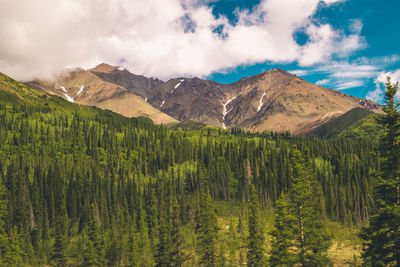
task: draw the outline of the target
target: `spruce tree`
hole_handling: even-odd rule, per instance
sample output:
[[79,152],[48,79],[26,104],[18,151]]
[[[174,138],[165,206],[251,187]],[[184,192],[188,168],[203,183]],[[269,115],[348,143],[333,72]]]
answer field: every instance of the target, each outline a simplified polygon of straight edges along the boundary
[[207,192],[202,192],[199,205],[199,211],[197,225],[197,236],[198,242],[197,247],[198,253],[200,257],[199,263],[203,266],[211,266],[211,267],[216,265],[216,249],[218,233],[218,226],[216,213],[212,201],[210,194]]
[[89,220],[86,232],[87,232],[88,239],[86,245],[84,253],[84,261],[83,266],[101,266],[102,260],[102,248],[101,241],[99,237],[98,226],[98,222],[96,214],[96,209],[93,203],[90,208]]
[[129,227],[128,240],[128,246],[127,250],[128,254],[128,266],[138,266],[139,258],[139,257],[138,253],[139,249],[137,245],[137,235],[134,231],[133,227]]
[[94,243],[89,239],[88,239],[85,245],[85,248],[84,253],[82,266],[87,267],[94,267],[101,266],[101,264],[99,262],[98,252],[95,247]]
[[120,259],[120,244],[121,240],[120,240],[115,232],[115,227],[108,232],[107,237],[105,240],[105,258],[108,266],[116,266]]
[[376,188],[376,197],[378,208],[378,212],[370,218],[370,225],[362,229],[361,236],[364,241],[363,257],[365,266],[374,266],[378,267],[385,266],[400,266],[400,167],[400,113],[399,109],[400,105],[395,99],[398,89],[398,83],[392,84],[389,77],[386,84],[385,105],[383,109],[385,116],[378,121],[387,129],[385,135],[381,142],[382,170],[381,177],[379,177],[379,182]]
[[7,206],[6,189],[3,183],[3,179],[0,173],[0,266],[21,266],[23,262],[22,257],[22,252],[17,242],[18,240],[17,235],[13,236],[8,235],[5,229],[5,221],[7,217]]
[[295,236],[297,243],[297,254],[299,258],[299,263],[303,266],[326,266],[330,264],[327,252],[330,245],[330,238],[324,230],[319,201],[321,192],[320,184],[315,178],[308,164],[304,159],[299,150],[295,147],[292,151],[291,159],[292,165],[292,174],[289,194],[291,201],[291,208],[293,216],[296,218]]
[[55,266],[66,266],[67,260],[66,255],[66,251],[67,245],[65,233],[64,233],[62,224],[61,219],[59,216],[56,221],[56,233],[54,243],[53,245],[52,260],[54,262]]
[[272,240],[269,262],[271,266],[293,266],[297,261],[298,263],[298,258],[295,253],[293,249],[295,246],[293,236],[294,238],[294,231],[296,223],[296,218],[290,213],[288,200],[286,195],[282,194],[275,204],[275,219],[274,228],[271,232]]
[[247,266],[265,266],[266,262],[265,253],[266,253],[265,248],[265,240],[262,227],[260,220],[260,214],[259,201],[254,186],[251,186],[250,193],[249,213],[248,218],[248,226],[249,234],[248,239]]
[[137,221],[136,230],[133,235],[135,240],[133,248],[134,248],[134,254],[132,260],[134,260],[137,266],[154,266],[154,257],[155,253],[151,250],[151,244],[149,236],[148,225],[145,219],[147,217],[146,213],[140,203],[139,205],[140,209],[139,214]]
[[158,239],[157,249],[155,257],[157,267],[164,267],[171,266],[172,262],[171,254],[172,246],[169,227],[168,221],[166,218],[165,212],[163,212],[162,216],[160,219],[160,225],[158,233],[159,241]]
[[185,261],[187,261],[188,257],[184,251],[183,242],[183,238],[179,228],[180,224],[180,215],[179,213],[180,207],[177,200],[175,198],[172,204],[172,219],[171,240],[172,246],[171,250],[170,255],[172,261],[172,265],[178,267],[182,266]]

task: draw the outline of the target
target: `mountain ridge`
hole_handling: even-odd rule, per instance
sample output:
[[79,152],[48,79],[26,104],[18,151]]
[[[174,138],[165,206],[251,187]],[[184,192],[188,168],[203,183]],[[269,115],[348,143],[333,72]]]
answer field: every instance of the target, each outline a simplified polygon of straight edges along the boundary
[[[236,82],[229,84],[220,84],[213,81],[194,78],[187,79],[183,77],[184,83],[178,78],[169,80],[151,94],[149,102],[155,107],[180,120],[190,119],[199,122],[221,127],[234,128],[241,128],[245,130],[260,131],[270,130],[279,131],[290,131],[297,134],[302,134],[324,122],[326,118],[343,114],[353,108],[359,107],[381,113],[379,105],[371,101],[347,95],[338,91],[312,84],[297,76],[280,69],[273,69],[257,75],[243,78]],[[178,87],[173,90],[174,86]]]
[[[27,85],[36,89],[41,90],[47,93],[60,96],[70,101],[85,105],[94,106],[105,109],[109,109],[127,117],[136,117],[143,116],[151,118],[156,124],[165,123],[176,122],[175,119],[153,107],[143,99],[140,95],[133,93],[126,88],[117,84],[103,79],[90,70],[76,69],[59,77],[53,81],[49,81],[37,80],[25,83]],[[97,71],[112,72],[117,68],[104,64],[96,69]]]
[[[101,108],[107,108],[124,115],[149,115],[144,112],[133,112],[132,110],[143,109],[143,105],[129,104],[132,102],[147,102],[154,108],[172,119],[156,121],[163,123],[190,120],[201,123],[228,129],[235,128],[257,132],[268,131],[284,132],[289,131],[294,134],[305,134],[332,118],[339,116],[354,108],[359,107],[377,113],[381,113],[381,106],[371,101],[351,96],[335,90],[310,83],[302,78],[281,69],[272,69],[256,75],[245,77],[235,82],[228,84],[223,84],[210,80],[202,79],[195,77],[191,78],[179,77],[165,81],[134,74],[123,68],[102,63],[94,68],[70,73],[68,77],[73,81],[75,76],[83,72],[93,76],[99,82],[94,87],[102,85],[104,88],[86,98],[84,93],[77,98],[83,104],[96,105]],[[46,81],[27,83],[37,88],[46,89]],[[54,84],[52,89],[46,90],[67,98],[59,87],[54,89]],[[70,93],[77,96],[80,88],[76,85]],[[61,83],[56,80],[53,84]]]

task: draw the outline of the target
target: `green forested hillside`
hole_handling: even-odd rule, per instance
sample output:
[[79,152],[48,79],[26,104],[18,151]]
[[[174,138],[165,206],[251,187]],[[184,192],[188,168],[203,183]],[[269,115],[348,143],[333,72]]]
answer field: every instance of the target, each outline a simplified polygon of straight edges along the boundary
[[361,139],[342,139],[328,140],[271,134],[255,134],[217,129],[170,130],[163,126],[155,126],[148,118],[130,119],[98,109],[71,104],[63,99],[42,94],[25,87],[6,77],[0,77],[0,186],[0,237],[6,240],[0,247],[4,265],[61,266],[196,266],[238,266],[250,261],[267,263],[272,242],[273,207],[284,192],[291,198],[287,205],[295,207],[305,199],[310,198],[309,215],[325,226],[312,225],[324,236],[335,237],[341,227],[357,227],[367,221],[375,206],[372,193],[379,167],[377,160],[377,145],[374,141]]
[[310,131],[307,135],[311,136],[315,136],[325,138],[334,138],[338,137],[351,138],[371,138],[376,139],[383,135],[383,127],[377,123],[377,118],[383,115],[377,114],[370,111],[360,108],[355,108],[338,117],[332,119],[325,123]]

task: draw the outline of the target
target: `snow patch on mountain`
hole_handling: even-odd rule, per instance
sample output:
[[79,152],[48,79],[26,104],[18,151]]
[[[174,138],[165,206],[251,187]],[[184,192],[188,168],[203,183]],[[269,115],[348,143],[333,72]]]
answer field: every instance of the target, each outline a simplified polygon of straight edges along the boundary
[[236,99],[237,96],[236,96],[230,99],[225,103],[220,102],[223,106],[223,116],[222,120],[223,124],[223,129],[226,129],[227,128],[225,123],[225,119],[226,115],[232,110],[231,108],[228,112],[227,107],[231,101],[232,102],[235,98]]
[[67,93],[63,94],[67,99],[68,101],[74,103],[74,99],[67,94],[65,94]]
[[59,87],[66,93],[67,93],[67,89],[66,91],[65,87],[61,86]]
[[170,93],[171,95],[173,93],[175,89],[176,89],[180,86],[183,80],[181,80],[181,82],[177,83],[174,88]]
[[77,94],[78,97],[82,92],[85,87],[84,85],[82,86],[81,86]]
[[263,100],[266,95],[265,91],[264,93],[260,99],[259,102],[259,106],[257,107],[257,111],[258,113],[261,109],[263,105]]
[[174,89],[178,88],[181,84],[181,82],[179,82],[179,83],[175,85]]

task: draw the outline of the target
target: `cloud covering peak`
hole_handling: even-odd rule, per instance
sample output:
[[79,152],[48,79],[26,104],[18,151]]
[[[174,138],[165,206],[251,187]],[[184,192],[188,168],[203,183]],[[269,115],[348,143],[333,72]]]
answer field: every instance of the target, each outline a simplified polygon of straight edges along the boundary
[[[60,0],[56,1],[48,0],[0,0],[0,71],[20,80],[29,80],[35,78],[46,78],[63,70],[68,67],[92,67],[101,62],[124,66],[134,73],[157,77],[163,79],[176,76],[205,76],[217,71],[222,71],[239,66],[269,61],[274,63],[297,62],[304,67],[329,60],[334,55],[344,57],[363,46],[363,39],[359,36],[363,24],[358,20],[350,25],[350,34],[345,35],[343,29],[335,29],[330,25],[314,21],[312,17],[320,4],[330,5],[342,0],[263,0],[250,11],[246,9],[236,10],[237,21],[233,22],[221,15],[216,17],[208,1],[200,0]],[[308,39],[300,45],[294,36],[300,31]]]

